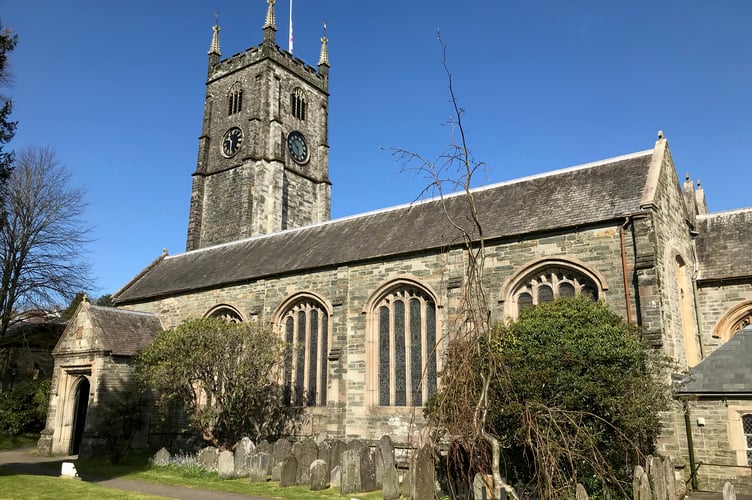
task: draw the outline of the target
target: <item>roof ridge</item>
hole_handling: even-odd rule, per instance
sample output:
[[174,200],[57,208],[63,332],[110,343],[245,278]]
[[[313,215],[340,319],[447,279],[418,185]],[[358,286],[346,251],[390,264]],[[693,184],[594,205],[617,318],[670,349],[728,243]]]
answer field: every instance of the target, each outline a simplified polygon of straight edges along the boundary
[[[250,241],[258,241],[278,236],[282,234],[289,234],[360,218],[368,217],[379,214],[402,210],[451,198],[462,196],[465,191],[459,191],[443,195],[422,199],[417,199],[411,202],[346,216],[296,228],[246,238],[192,250],[172,255],[162,255],[166,261],[171,259],[224,247],[232,246]],[[645,150],[563,168],[481,186],[471,189],[470,193],[478,193],[502,187],[554,176],[576,171],[584,170],[639,157],[653,155],[653,149]],[[126,286],[117,292],[125,290]],[[130,281],[136,281],[137,277]]]

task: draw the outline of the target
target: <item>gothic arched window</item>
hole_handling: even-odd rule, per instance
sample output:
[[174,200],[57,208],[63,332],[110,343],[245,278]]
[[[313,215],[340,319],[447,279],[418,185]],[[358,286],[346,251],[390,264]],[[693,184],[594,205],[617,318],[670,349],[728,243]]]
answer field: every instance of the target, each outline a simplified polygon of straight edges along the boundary
[[377,356],[372,358],[378,366],[375,391],[378,395],[377,402],[379,406],[422,406],[430,395],[436,392],[438,371],[436,351],[437,347],[437,333],[436,304],[431,296],[416,286],[402,285],[387,292],[375,303],[373,311],[375,318],[374,344],[377,348]]
[[307,105],[304,94],[302,89],[298,87],[294,89],[291,95],[291,112],[294,117],[304,121],[306,118]]
[[241,314],[234,308],[230,306],[226,305],[219,305],[214,308],[207,313],[205,317],[219,318],[224,320],[230,323],[239,323],[243,322]]
[[228,95],[228,116],[239,112],[242,110],[242,103],[243,91],[240,82],[235,82],[230,88]]
[[304,298],[294,302],[283,312],[281,319],[282,335],[286,345],[284,362],[283,381],[286,400],[300,406],[326,406],[327,396],[327,359],[329,336],[329,316],[323,305],[311,298]]
[[514,289],[512,298],[517,305],[517,314],[524,309],[544,302],[548,302],[563,297],[570,297],[580,293],[590,296],[594,300],[598,299],[598,288],[593,280],[577,270],[560,267],[549,267],[543,266],[528,274],[518,283]]

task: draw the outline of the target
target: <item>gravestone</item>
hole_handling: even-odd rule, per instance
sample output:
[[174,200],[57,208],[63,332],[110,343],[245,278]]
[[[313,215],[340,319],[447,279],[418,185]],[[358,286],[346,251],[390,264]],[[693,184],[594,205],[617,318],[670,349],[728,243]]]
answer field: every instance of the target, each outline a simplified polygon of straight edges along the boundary
[[341,440],[334,439],[330,441],[330,447],[328,455],[328,466],[330,471],[341,464],[341,458],[342,454],[346,449],[346,443]]
[[433,451],[427,444],[419,449],[414,459],[412,471],[412,485],[413,493],[411,498],[414,500],[433,500],[435,496],[435,471]]
[[214,446],[210,446],[204,448],[200,450],[196,457],[197,464],[206,471],[211,472],[217,472],[217,468],[219,455],[219,451]]
[[272,471],[273,461],[272,459],[273,455],[273,447],[267,440],[263,440],[256,445],[256,453],[260,452],[265,453],[269,455],[267,475],[271,475]]
[[734,485],[729,482],[725,482],[724,484],[723,491],[723,500],[736,500],[735,488]]
[[161,449],[157,451],[152,459],[152,463],[157,466],[164,466],[168,465],[171,457],[170,453],[168,452],[166,448],[162,447]]
[[383,486],[383,478],[386,470],[390,468],[396,468],[394,449],[393,443],[391,439],[388,435],[384,435],[379,441],[377,446],[378,446],[376,457],[376,480],[379,487]]
[[489,500],[489,489],[487,484],[482,474],[476,473],[474,477],[473,484],[473,496],[474,500]]
[[361,463],[360,467],[361,481],[361,492],[369,492],[379,489],[376,476],[376,449],[368,447],[361,448]]
[[361,463],[361,449],[349,450],[343,452],[341,459],[340,472],[340,493],[344,495],[352,493],[357,493],[361,491],[361,473],[360,469]]
[[396,466],[392,465],[393,466],[385,466],[383,475],[381,488],[383,493],[383,500],[394,500],[398,499],[400,495],[399,490],[399,478]]
[[633,492],[634,500],[652,500],[652,495],[648,475],[641,465],[636,465],[634,470],[633,485]]
[[652,484],[652,494],[654,500],[666,500],[667,493],[666,488],[666,482],[664,476],[663,462],[661,457],[648,456],[646,460],[646,465],[645,467]]
[[268,467],[270,460],[270,454],[263,452],[256,452],[251,458],[249,472],[250,481],[255,483],[260,482],[264,482],[267,480],[268,472]]
[[282,463],[280,479],[280,487],[287,487],[296,485],[296,480],[297,476],[298,466],[297,460],[294,455],[289,455]]
[[301,441],[294,444],[292,448],[292,452],[298,462],[296,485],[308,485],[310,481],[310,466],[312,462],[318,458],[318,446],[314,440],[310,438],[306,438]]
[[250,464],[252,455],[255,453],[255,447],[252,441],[247,437],[243,437],[240,442],[237,443],[234,454],[234,471],[235,477],[248,477],[250,474]]
[[340,471],[341,469],[339,464],[331,470],[330,475],[330,486],[333,488],[341,488],[341,475]]
[[273,449],[271,469],[272,481],[281,481],[281,475],[282,465],[284,461],[291,453],[292,445],[290,441],[286,439],[279,439],[274,444]]
[[330,478],[328,467],[326,461],[320,459],[316,459],[310,464],[309,484],[310,490],[315,491],[326,489]]
[[233,452],[229,451],[221,451],[218,456],[217,469],[218,477],[221,479],[229,479],[233,478],[234,474],[235,465],[235,461]]

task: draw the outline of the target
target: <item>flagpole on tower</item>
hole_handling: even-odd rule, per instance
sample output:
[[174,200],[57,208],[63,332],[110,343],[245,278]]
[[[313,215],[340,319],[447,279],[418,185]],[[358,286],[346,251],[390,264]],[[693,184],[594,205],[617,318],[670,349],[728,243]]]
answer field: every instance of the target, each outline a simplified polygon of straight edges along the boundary
[[289,19],[289,47],[288,49],[291,54],[293,51],[293,0],[290,0]]

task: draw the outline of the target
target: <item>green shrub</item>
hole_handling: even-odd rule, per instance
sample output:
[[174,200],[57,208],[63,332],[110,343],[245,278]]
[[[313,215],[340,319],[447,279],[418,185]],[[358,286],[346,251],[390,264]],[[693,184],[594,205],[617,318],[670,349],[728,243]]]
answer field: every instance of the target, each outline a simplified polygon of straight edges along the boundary
[[16,436],[27,433],[35,433],[44,429],[50,395],[50,380],[38,380],[20,384],[8,391],[0,393],[0,431],[12,436]]

